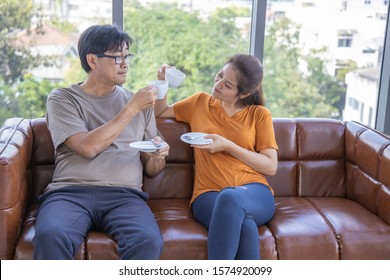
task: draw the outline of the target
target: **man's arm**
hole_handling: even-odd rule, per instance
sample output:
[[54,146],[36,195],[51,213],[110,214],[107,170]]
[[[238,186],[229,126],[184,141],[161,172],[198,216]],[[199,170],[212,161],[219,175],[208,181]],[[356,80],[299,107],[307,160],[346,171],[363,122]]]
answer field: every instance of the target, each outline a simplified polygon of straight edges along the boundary
[[87,158],[93,158],[107,148],[125,128],[134,117],[137,114],[141,111],[153,107],[155,100],[155,88],[147,87],[142,89],[127,103],[126,107],[111,120],[105,124],[88,132],[77,133],[77,134],[71,136],[64,141],[66,145],[75,152]]
[[165,167],[166,163],[165,158],[169,153],[169,149],[170,149],[169,145],[165,147],[160,149],[155,152],[151,153],[147,153],[141,152],[141,159],[143,163],[145,172],[149,177],[153,177],[159,174]]

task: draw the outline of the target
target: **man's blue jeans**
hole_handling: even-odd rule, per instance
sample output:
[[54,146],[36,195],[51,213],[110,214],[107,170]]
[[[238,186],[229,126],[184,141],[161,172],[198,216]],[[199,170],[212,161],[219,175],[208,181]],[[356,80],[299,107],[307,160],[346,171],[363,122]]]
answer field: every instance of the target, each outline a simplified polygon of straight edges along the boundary
[[107,233],[117,241],[119,256],[123,259],[158,259],[162,251],[163,241],[155,217],[146,203],[147,195],[146,193],[122,187],[86,186],[70,186],[43,194],[39,199],[40,204],[36,224],[36,232],[33,241],[34,248],[33,259],[72,259],[83,242],[88,231],[93,229]]

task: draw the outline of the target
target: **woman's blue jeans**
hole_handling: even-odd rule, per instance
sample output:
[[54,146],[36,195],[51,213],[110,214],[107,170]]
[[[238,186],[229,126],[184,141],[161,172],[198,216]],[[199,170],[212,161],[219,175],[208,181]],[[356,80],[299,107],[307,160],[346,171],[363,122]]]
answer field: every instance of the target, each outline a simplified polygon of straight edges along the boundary
[[213,191],[204,193],[195,199],[192,205],[193,212],[196,220],[208,229],[208,258],[213,260],[234,259],[240,259],[244,260],[255,259],[260,259],[259,244],[258,226],[262,225],[269,221],[273,216],[275,211],[275,204],[273,195],[268,187],[262,184],[255,183],[245,185],[236,187],[228,187],[219,192]]

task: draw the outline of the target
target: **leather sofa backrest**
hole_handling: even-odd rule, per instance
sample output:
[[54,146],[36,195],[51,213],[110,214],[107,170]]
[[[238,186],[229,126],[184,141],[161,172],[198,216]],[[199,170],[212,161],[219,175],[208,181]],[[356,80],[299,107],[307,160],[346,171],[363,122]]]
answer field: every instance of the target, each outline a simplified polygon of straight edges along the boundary
[[325,196],[344,197],[346,193],[345,182],[345,139],[344,141],[345,126],[343,122],[329,119],[276,119],[274,121],[275,134],[279,149],[278,153],[279,157],[278,170],[275,176],[267,177],[268,180],[275,192],[275,196],[308,196],[321,197]]
[[32,176],[32,186],[33,184],[32,193],[33,200],[37,198],[51,181],[54,170],[54,147],[44,118],[31,119],[31,123],[33,138],[33,144],[32,155],[30,165]]
[[[382,182],[390,186],[390,141],[388,137],[357,123],[326,119],[290,119],[274,118],[275,133],[279,149],[279,163],[277,175],[267,178],[274,189],[276,196],[330,196],[355,198],[373,212],[384,211],[388,210],[380,208],[381,199],[389,199],[389,195],[379,195],[379,193],[389,192],[388,188],[384,188]],[[144,190],[150,193],[150,199],[173,198],[189,198],[192,192],[194,161],[191,147],[180,140],[180,135],[190,131],[189,125],[171,120],[158,120],[157,124],[165,139],[170,145],[171,149],[170,154],[167,158],[167,165],[164,171],[156,177],[144,179]],[[31,171],[31,178],[25,178],[33,185],[31,197],[36,198],[51,180],[54,167],[54,150],[45,120],[41,118],[31,120],[32,134],[32,154],[29,167]],[[359,185],[364,181],[373,185],[372,196],[367,196],[367,191],[359,192]],[[379,161],[377,153],[382,154]],[[363,196],[359,199],[360,192]]]
[[144,177],[144,191],[148,192],[150,199],[179,198],[190,198],[192,195],[193,185],[194,161],[192,148],[187,144],[180,140],[181,135],[190,131],[189,125],[169,119],[162,120],[158,118],[157,125],[165,140],[170,146],[170,151],[169,155],[166,159],[167,163],[165,169],[157,176],[153,178]]
[[[158,120],[157,123],[160,131],[165,139],[170,145],[170,155],[166,158],[167,164],[163,172],[156,177],[152,178],[144,177],[144,190],[148,192],[151,199],[172,198],[190,198],[192,194],[193,178],[193,157],[192,148],[187,144],[180,140],[180,135],[190,131],[189,126],[183,123],[178,123],[171,120]],[[32,155],[30,164],[32,176],[32,181],[33,191],[32,196],[35,200],[51,181],[54,170],[54,149],[50,134],[48,130],[45,118],[31,119],[31,125],[33,133],[33,140]]]
[[[279,163],[277,175],[267,178],[275,191],[275,196],[338,196],[342,197],[346,196],[345,179],[345,153],[344,136],[345,126],[343,122],[326,119],[311,120],[303,119],[274,119],[275,134],[279,148]],[[191,130],[188,125],[170,120],[158,120],[158,126],[165,139],[170,145],[171,149],[170,154],[167,158],[167,165],[164,171],[155,178],[144,177],[144,190],[148,192],[151,199],[172,198],[189,198],[192,192],[193,178],[193,154],[190,146],[180,140],[180,135]],[[37,197],[44,189],[51,180],[54,169],[54,150],[45,120],[41,119],[32,119],[31,124],[33,132],[33,149],[31,161],[32,183],[34,187],[32,196]]]

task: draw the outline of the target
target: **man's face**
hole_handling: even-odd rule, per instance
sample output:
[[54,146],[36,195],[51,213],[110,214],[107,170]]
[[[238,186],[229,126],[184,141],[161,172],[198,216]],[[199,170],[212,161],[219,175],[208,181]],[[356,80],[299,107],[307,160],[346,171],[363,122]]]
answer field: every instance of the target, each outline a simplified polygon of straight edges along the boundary
[[107,51],[103,54],[97,54],[97,70],[102,79],[114,85],[119,85],[123,84],[126,80],[126,76],[128,71],[128,66],[132,56],[129,52],[129,50],[125,42],[117,49],[111,51]]

